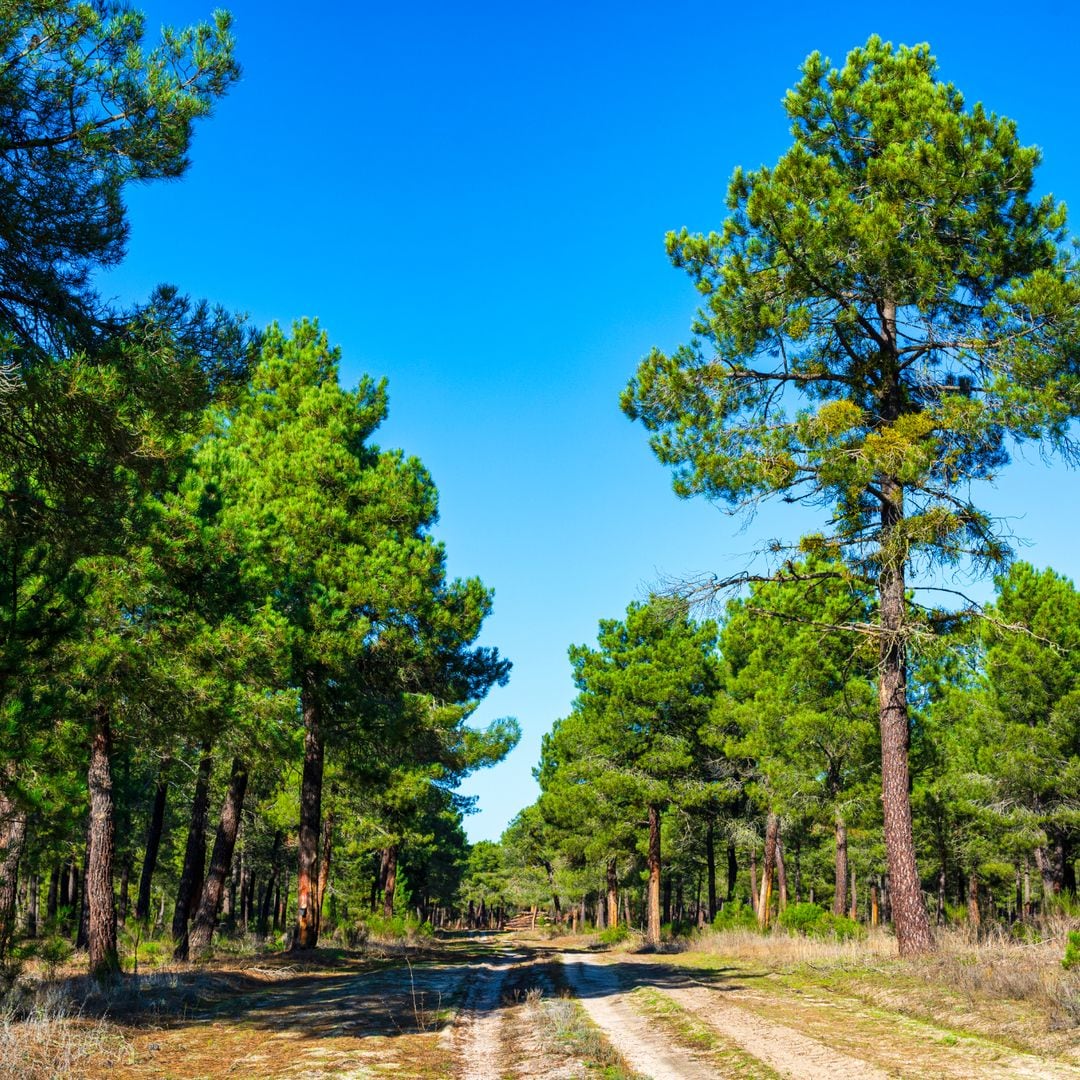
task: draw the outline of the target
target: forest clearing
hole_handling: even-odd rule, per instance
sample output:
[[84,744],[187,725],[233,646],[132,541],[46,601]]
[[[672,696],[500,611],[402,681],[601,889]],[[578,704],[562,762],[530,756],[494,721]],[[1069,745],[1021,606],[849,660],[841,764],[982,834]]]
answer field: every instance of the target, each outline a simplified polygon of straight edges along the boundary
[[[1054,958],[1030,952],[1018,961],[1016,945],[974,947],[958,939],[934,963],[898,961],[894,942],[883,938],[848,946],[791,939],[766,944],[754,935],[712,935],[682,950],[662,953],[605,949],[591,936],[526,932],[453,934],[427,946],[389,945],[362,953],[319,952],[300,961],[287,953],[144,974],[140,986],[114,990],[108,1016],[84,980],[50,996],[33,1023],[0,1028],[0,1050],[12,1076],[205,1078],[290,1076],[443,1078],[461,1080],[541,1077],[676,1080],[716,1077],[881,1080],[885,1078],[1064,1078],[1080,1076],[1080,1048],[1061,1009],[1076,1009],[1076,987],[1055,986]],[[74,1008],[66,1024],[48,1016],[64,1000]]]

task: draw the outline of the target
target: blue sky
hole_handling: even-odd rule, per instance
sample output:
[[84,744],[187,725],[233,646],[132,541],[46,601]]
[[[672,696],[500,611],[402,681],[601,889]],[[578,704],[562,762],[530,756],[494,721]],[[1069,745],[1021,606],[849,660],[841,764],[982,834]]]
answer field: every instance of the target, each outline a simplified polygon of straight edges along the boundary
[[[1080,232],[1080,90],[1075,75],[1080,13],[1065,2],[877,5],[606,3],[355,5],[238,0],[232,9],[244,78],[196,133],[190,172],[179,183],[150,185],[129,192],[132,234],[127,261],[102,282],[107,292],[134,299],[164,280],[248,314],[257,325],[315,315],[342,349],[347,384],[364,371],[389,377],[392,413],[379,441],[422,457],[442,493],[440,526],[454,575],[478,575],[496,590],[496,608],[484,638],[515,661],[510,685],[491,694],[475,720],[517,715],[525,735],[507,762],[466,782],[482,809],[466,822],[471,839],[493,838],[536,793],[531,777],[542,735],[573,699],[566,647],[595,638],[598,618],[616,616],[660,578],[741,568],[762,538],[797,536],[800,518],[786,507],[770,508],[747,527],[702,502],[680,502],[648,450],[646,434],[619,413],[618,394],[650,346],[670,348],[686,338],[696,298],[688,278],[668,265],[662,246],[666,230],[719,228],[727,180],[734,167],[771,164],[791,141],[779,101],[814,48],[838,61],[873,32],[897,43],[930,42],[945,80],[1018,123],[1021,139],[1045,150],[1039,185],[1075,207],[1073,229]],[[1029,543],[1022,556],[1078,577],[1073,508],[1078,477],[1029,453],[982,499]],[[143,4],[150,30],[204,19],[210,8],[189,0]]]

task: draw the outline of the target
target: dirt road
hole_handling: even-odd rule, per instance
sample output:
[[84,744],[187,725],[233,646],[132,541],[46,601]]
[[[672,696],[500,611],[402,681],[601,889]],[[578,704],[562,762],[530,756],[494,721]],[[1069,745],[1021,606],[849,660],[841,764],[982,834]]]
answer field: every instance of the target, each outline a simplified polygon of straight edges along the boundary
[[462,939],[423,959],[337,960],[335,968],[273,968],[259,981],[240,983],[184,1016],[129,1023],[123,1062],[87,1076],[156,1077],[408,1077],[459,1080],[552,1077],[651,1077],[655,1080],[698,1080],[713,1077],[787,1077],[808,1080],[883,1080],[887,1078],[1080,1078],[1080,1070],[1062,1061],[1025,1054],[987,1037],[976,1037],[903,1016],[838,993],[791,991],[758,974],[736,968],[706,974],[661,956],[595,954],[587,949],[558,949],[542,941]]

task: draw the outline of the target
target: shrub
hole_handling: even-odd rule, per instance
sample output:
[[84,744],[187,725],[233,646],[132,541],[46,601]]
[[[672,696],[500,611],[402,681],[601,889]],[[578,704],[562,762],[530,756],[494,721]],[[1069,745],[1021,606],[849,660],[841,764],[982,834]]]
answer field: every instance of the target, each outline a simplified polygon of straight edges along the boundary
[[1065,953],[1062,961],[1062,965],[1066,970],[1070,970],[1075,967],[1080,965],[1080,931],[1072,930],[1068,932]]
[[815,904],[801,903],[790,906],[781,913],[778,921],[780,926],[790,932],[811,937],[841,941],[856,940],[865,936],[865,930],[857,921],[845,916],[838,916],[826,911]]
[[739,929],[756,929],[758,925],[756,916],[751,906],[739,900],[726,902],[713,919],[713,929],[720,931]]
[[825,913],[821,907],[813,903],[804,902],[791,905],[780,913],[778,921],[780,926],[791,932],[806,935],[812,934],[814,928]]
[[613,946],[625,941],[630,936],[630,932],[627,926],[623,925],[619,925],[602,930],[598,936],[599,942],[604,945]]

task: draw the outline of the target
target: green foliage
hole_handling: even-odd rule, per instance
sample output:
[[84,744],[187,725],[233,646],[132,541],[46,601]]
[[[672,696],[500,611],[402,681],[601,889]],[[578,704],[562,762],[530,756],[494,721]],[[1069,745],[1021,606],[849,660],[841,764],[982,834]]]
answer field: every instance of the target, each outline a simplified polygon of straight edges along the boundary
[[781,927],[791,933],[812,937],[834,939],[840,941],[857,940],[866,936],[865,928],[858,922],[846,916],[838,916],[812,903],[798,903],[790,906],[780,913],[778,922]]
[[740,900],[734,900],[726,902],[720,911],[716,913],[712,923],[713,928],[718,931],[739,930],[758,930],[759,926],[757,918],[752,906]]
[[597,935],[597,939],[600,944],[610,947],[617,945],[629,939],[630,935],[630,929],[622,923],[614,927],[610,927],[603,930]]
[[1068,932],[1065,952],[1062,961],[1062,965],[1066,970],[1070,970],[1075,967],[1080,966],[1080,931],[1072,930]]

